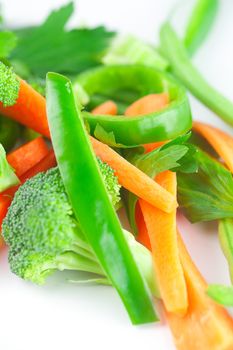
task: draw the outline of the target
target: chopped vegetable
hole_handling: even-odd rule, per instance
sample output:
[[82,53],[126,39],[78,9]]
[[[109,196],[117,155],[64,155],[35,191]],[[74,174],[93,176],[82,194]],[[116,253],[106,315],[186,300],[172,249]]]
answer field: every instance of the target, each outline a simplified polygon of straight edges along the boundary
[[[15,120],[24,125],[36,131],[45,136],[49,137],[49,132],[46,115],[46,105],[44,97],[37,92],[28,84],[23,80],[16,77],[12,71],[0,62],[0,109],[0,113]],[[8,77],[7,85],[6,82],[6,78],[4,78],[4,72],[6,72]],[[1,68],[3,72],[1,73]]]
[[[51,130],[52,140],[65,188],[71,203],[75,216],[79,221],[83,231],[95,253],[108,278],[117,290],[124,304],[133,323],[137,324],[151,322],[157,320],[152,301],[145,282],[127,244],[120,224],[109,198],[100,173],[81,117],[80,112],[77,108],[70,81],[64,77],[50,72],[47,76],[46,94],[49,123]],[[73,151],[74,149],[79,150],[79,158]],[[86,194],[88,188],[88,197]],[[68,139],[65,135],[69,135]]]
[[11,187],[20,183],[20,181],[14,172],[13,168],[11,167],[6,158],[6,154],[4,149],[2,145],[0,143],[0,192],[2,192]]
[[162,93],[158,94],[150,94],[143,97],[133,103],[126,109],[125,114],[128,117],[138,116],[150,113],[161,110],[167,106],[169,102],[169,97],[167,93]]
[[19,177],[29,170],[31,168],[37,163],[41,161],[48,153],[49,150],[48,147],[43,139],[44,138],[39,137],[34,140],[29,142],[14,150],[14,151],[7,155],[7,160],[9,163],[14,169],[16,173]]
[[0,61],[0,111],[1,111],[3,107],[8,107],[14,105],[18,97],[19,89],[19,80],[15,74],[13,73],[12,68],[8,67]]
[[178,350],[198,350],[203,349],[220,350],[229,350],[233,348],[233,322],[227,311],[215,303],[206,295],[207,285],[192,261],[180,237],[178,235],[179,248],[180,256],[185,276],[188,292],[189,307],[186,316],[182,318],[171,313],[167,313],[167,319],[173,335],[177,349]]
[[115,137],[116,142],[124,145],[133,146],[156,141],[161,141],[171,139],[180,135],[188,131],[191,127],[192,122],[189,104],[185,90],[166,74],[156,70],[151,67],[131,65],[123,65],[121,66],[107,66],[94,69],[85,72],[78,77],[77,81],[83,88],[89,96],[90,101],[97,96],[103,96],[107,99],[111,99],[118,104],[118,102],[123,103],[126,107],[139,98],[149,94],[168,93],[170,102],[167,107],[161,110],[135,117],[127,118],[121,115],[110,118],[103,115],[96,115],[86,112],[81,113],[89,125],[93,135],[97,124],[101,126],[108,132],[113,132]]
[[[162,299],[165,305],[166,311],[182,316],[186,314],[188,306],[187,290],[183,271],[180,260],[178,247],[176,227],[176,210],[168,214],[161,211],[155,208],[143,200],[139,200],[140,205],[147,229],[150,240],[156,275],[157,277]],[[173,195],[176,196],[176,174],[169,171],[157,175],[156,181]]]
[[3,146],[6,151],[8,151],[12,149],[12,148],[16,143],[21,134],[21,132],[19,124],[14,121],[9,119],[2,116],[0,116],[0,142]]
[[230,170],[232,173],[233,171],[233,138],[228,134],[222,131],[221,130],[210,125],[199,122],[194,122],[193,127],[193,129],[201,135],[208,141],[218,154],[224,161]]
[[104,144],[93,138],[91,138],[91,142],[95,152],[98,157],[100,157],[103,162],[105,162],[111,166],[115,172],[115,174],[118,178],[120,184],[139,197],[142,198],[156,207],[166,212],[171,212],[175,208],[177,204],[175,199],[169,192],[165,190],[141,171],[131,164],[108,146]]
[[233,178],[231,172],[226,169],[223,165],[200,150],[199,149],[195,156],[198,166],[198,172],[192,174],[178,173],[178,201],[185,214],[191,222],[206,221],[233,217]]
[[223,120],[233,126],[233,103],[226,98],[213,88],[207,82],[200,73],[193,65],[190,60],[187,52],[181,40],[177,36],[171,26],[167,22],[162,27],[160,33],[161,45],[164,55],[168,59],[171,66],[172,72],[184,85],[189,91],[205,105],[218,115]]
[[17,32],[18,38],[18,44],[11,54],[10,59],[21,62],[28,67],[30,72],[35,75],[43,78],[48,71],[53,70],[61,73],[72,74],[76,74],[91,67],[99,65],[107,47],[115,34],[107,31],[104,27],[99,27],[92,29],[85,28],[66,30],[65,27],[74,10],[74,4],[71,2],[56,11],[52,12],[42,25],[22,30]]
[[218,12],[219,4],[219,0],[197,0],[189,18],[186,30],[185,31],[184,43],[186,47],[190,54],[193,54],[198,49],[205,39],[209,33],[213,25],[215,19]]
[[141,64],[150,66],[156,69],[165,70],[168,66],[168,62],[160,54],[156,49],[149,45],[145,43],[141,40],[133,36],[127,36],[125,37],[117,36],[113,41],[106,54],[102,59],[103,63],[108,65],[125,64]]
[[92,110],[92,114],[99,114],[116,115],[117,113],[117,105],[112,101],[110,100],[103,103]]

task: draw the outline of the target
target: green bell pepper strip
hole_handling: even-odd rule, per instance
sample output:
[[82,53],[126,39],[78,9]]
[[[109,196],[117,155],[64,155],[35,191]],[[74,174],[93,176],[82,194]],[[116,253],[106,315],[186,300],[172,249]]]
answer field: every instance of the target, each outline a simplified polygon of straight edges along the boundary
[[128,312],[133,324],[139,324],[153,322],[158,319],[155,313],[151,296],[148,287],[141,274],[131,253],[118,218],[106,190],[103,180],[99,171],[96,158],[94,154],[82,119],[81,114],[76,105],[71,83],[68,79],[60,75],[53,73],[48,73],[46,84],[47,112],[52,141],[62,178],[76,217],[80,224],[87,238],[109,279],[117,290]]
[[210,31],[214,23],[218,10],[219,4],[219,0],[197,0],[193,9],[186,28],[185,33],[184,39],[184,43],[190,55],[194,54],[201,45],[206,38]]
[[145,95],[153,93],[160,93],[164,91],[168,92],[171,101],[168,107],[156,112],[139,116],[127,118],[121,115],[116,116],[96,115],[86,112],[82,112],[83,118],[89,123],[91,134],[94,134],[95,129],[98,124],[104,128],[106,132],[113,132],[117,143],[129,146],[135,146],[140,144],[171,139],[185,133],[191,128],[192,122],[190,108],[187,96],[184,88],[173,80],[168,74],[156,70],[148,66],[130,65],[125,66],[120,65],[118,66],[106,66],[90,70],[82,74],[78,77],[76,82],[80,84],[84,90],[89,95],[90,99],[98,95],[103,95],[114,100],[127,99],[128,104]]
[[219,116],[223,120],[233,126],[233,103],[226,98],[214,88],[210,86],[197,69],[193,65],[190,60],[187,52],[181,40],[179,39],[169,23],[165,23],[162,27],[160,33],[161,47],[165,56],[170,62],[172,72],[185,87],[197,98],[205,105]]

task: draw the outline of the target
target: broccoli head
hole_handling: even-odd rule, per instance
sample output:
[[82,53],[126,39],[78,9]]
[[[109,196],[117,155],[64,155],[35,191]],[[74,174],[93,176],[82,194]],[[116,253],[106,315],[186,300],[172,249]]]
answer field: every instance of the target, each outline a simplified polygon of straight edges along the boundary
[[[23,184],[16,193],[2,226],[2,232],[6,242],[9,246],[9,261],[11,269],[14,273],[25,279],[31,280],[37,283],[43,283],[46,277],[55,270],[72,269],[80,269],[88,272],[104,274],[84,236],[78,223],[75,219],[60,174],[59,169],[56,167],[44,173],[40,173]],[[108,191],[110,198],[115,206],[120,200],[119,192],[120,188],[112,169],[107,165],[98,160],[99,167]]]

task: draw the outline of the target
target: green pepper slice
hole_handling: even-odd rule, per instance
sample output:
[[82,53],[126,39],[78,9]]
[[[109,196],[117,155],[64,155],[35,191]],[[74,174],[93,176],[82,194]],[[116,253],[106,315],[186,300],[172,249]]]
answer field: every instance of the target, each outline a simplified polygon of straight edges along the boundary
[[106,190],[103,180],[99,171],[96,158],[93,151],[82,119],[81,114],[76,105],[71,83],[68,79],[60,75],[48,72],[46,86],[47,112],[52,141],[62,178],[76,217],[80,224],[87,238],[109,279],[117,290],[124,304],[133,323],[138,324],[152,322],[157,320],[149,290],[141,274],[131,253],[118,218]]
[[89,97],[91,101],[97,99],[98,96],[103,96],[107,99],[111,98],[117,102],[128,104],[145,95],[153,93],[168,92],[171,102],[167,107],[160,111],[140,116],[132,117],[128,118],[122,115],[115,116],[97,115],[93,115],[87,112],[83,112],[83,117],[89,123],[91,134],[94,134],[95,129],[98,124],[108,132],[113,132],[117,143],[123,144],[129,146],[135,146],[140,144],[171,139],[187,132],[192,127],[192,118],[189,104],[185,89],[171,78],[168,74],[158,71],[153,68],[148,66],[132,65],[118,66],[105,66],[90,70],[82,74],[77,78],[76,83],[80,84]]

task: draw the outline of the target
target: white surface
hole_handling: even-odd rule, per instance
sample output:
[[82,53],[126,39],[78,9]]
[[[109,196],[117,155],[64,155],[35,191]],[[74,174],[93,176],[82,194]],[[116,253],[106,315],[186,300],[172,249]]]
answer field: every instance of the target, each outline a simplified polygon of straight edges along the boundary
[[[0,346],[2,350],[28,350],[95,349],[118,349],[175,350],[170,334],[165,325],[152,325],[140,327],[132,327],[118,297],[113,289],[108,287],[70,285],[61,281],[59,277],[53,277],[47,286],[39,287],[25,282],[10,273],[7,261],[7,254],[6,250],[0,253],[0,327],[1,331]],[[79,0],[73,23],[79,22],[92,25],[104,23],[114,29],[134,33],[145,39],[153,41],[157,36],[159,26],[169,12],[176,1],[170,0],[119,1],[101,0]],[[233,100],[233,71],[232,67],[233,55],[232,39],[233,35],[232,15],[233,7],[233,2],[229,0],[221,0],[221,9],[217,23],[208,40],[200,50],[195,58],[196,63],[212,83]],[[216,232],[217,224],[199,225],[192,225],[182,218],[179,223],[180,228],[194,260],[209,282],[229,283],[227,266],[218,244]],[[48,1],[16,0],[1,0],[8,22],[18,24],[39,22],[49,10],[66,1],[52,0]],[[219,126],[232,133],[232,130],[192,98],[193,113],[194,118],[207,121]]]

